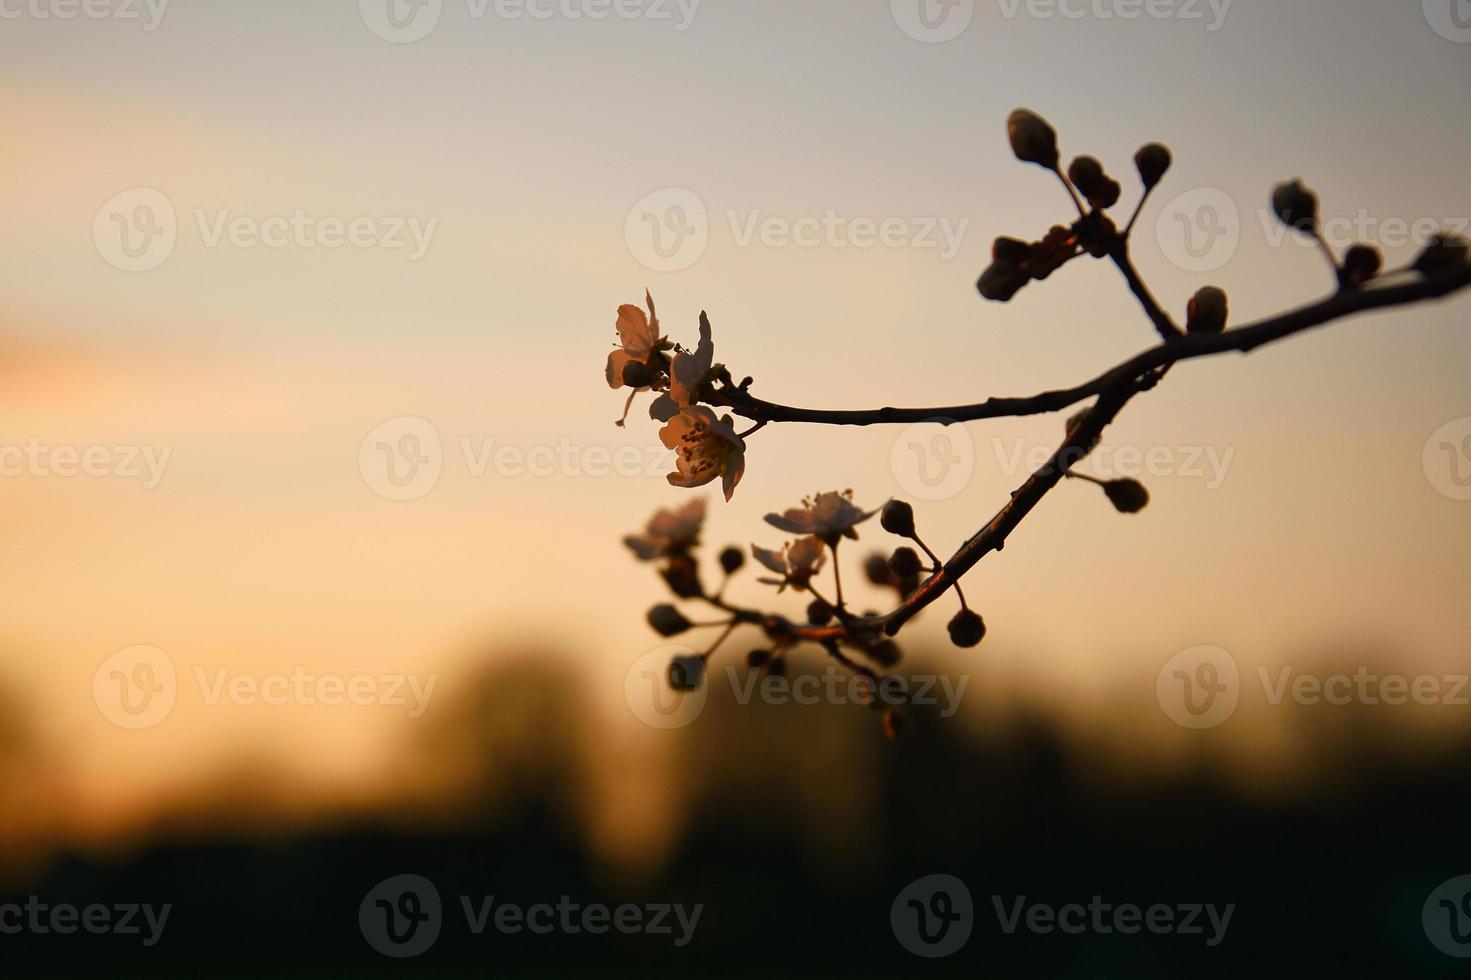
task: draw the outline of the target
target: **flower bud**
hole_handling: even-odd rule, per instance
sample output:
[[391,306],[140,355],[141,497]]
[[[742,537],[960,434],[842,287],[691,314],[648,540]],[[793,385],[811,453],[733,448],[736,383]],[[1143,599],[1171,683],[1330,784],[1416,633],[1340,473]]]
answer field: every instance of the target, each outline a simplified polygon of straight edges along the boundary
[[756,649],[747,654],[747,665],[753,669],[758,669],[764,666],[770,662],[773,655],[771,651],[763,649]]
[[885,668],[891,668],[897,666],[902,661],[902,651],[896,642],[891,639],[885,639],[866,649],[866,655],[876,663]]
[[913,508],[909,503],[899,500],[890,500],[883,509],[881,517],[881,525],[888,532],[906,538],[913,538],[916,533]]
[[1187,332],[1192,334],[1219,333],[1224,330],[1228,319],[1228,296],[1220,287],[1206,286],[1199,290],[1189,302],[1187,313]]
[[1116,204],[1121,194],[1121,185],[1106,174],[1102,165],[1096,158],[1089,156],[1080,156],[1073,161],[1068,172],[1069,179],[1095,209],[1105,209]]
[[1029,282],[1031,277],[1016,265],[1005,262],[994,262],[983,273],[977,283],[978,290],[985,299],[998,302],[1008,302]]
[[692,628],[692,624],[675,606],[668,604],[661,604],[652,608],[647,615],[647,620],[651,627],[662,636],[667,638],[680,635]]
[[889,561],[889,566],[895,574],[902,578],[917,575],[921,569],[921,561],[914,548],[902,547],[895,550]]
[[687,655],[674,658],[669,666],[667,675],[669,684],[672,689],[682,692],[693,692],[700,688],[704,679],[706,664],[704,657],[697,655]]
[[1414,270],[1427,275],[1467,263],[1468,245],[1465,239],[1448,232],[1441,232],[1434,237],[1417,259],[1413,266]]
[[1162,144],[1156,142],[1145,145],[1136,153],[1135,161],[1138,172],[1146,190],[1152,190],[1162,179],[1172,165],[1172,155],[1170,150]]
[[739,548],[732,546],[722,550],[719,556],[719,562],[724,572],[728,575],[737,572],[744,566],[745,560],[744,552]]
[[963,608],[948,624],[948,629],[951,640],[956,646],[969,649],[979,645],[986,633],[986,627],[983,618],[972,610]]
[[1142,511],[1148,504],[1150,499],[1147,489],[1137,480],[1130,479],[1112,480],[1104,486],[1105,493],[1118,511],[1127,514],[1133,514]]
[[1318,200],[1316,195],[1304,186],[1300,180],[1295,180],[1279,185],[1275,188],[1272,197],[1272,207],[1277,217],[1286,225],[1298,231],[1309,234],[1316,234],[1318,213]]
[[1356,244],[1350,248],[1345,255],[1340,273],[1340,280],[1345,287],[1352,288],[1357,287],[1374,278],[1382,268],[1382,259],[1378,249],[1365,244]]
[[865,575],[871,584],[885,586],[892,584],[892,577],[888,562],[883,554],[876,552],[869,555],[865,561]]
[[821,627],[830,623],[835,614],[833,607],[821,599],[815,599],[808,605],[806,613],[810,625]]
[[1003,236],[994,239],[992,256],[995,262],[1020,266],[1026,262],[1030,255],[1031,249],[1031,243],[1017,239]]
[[1008,120],[1008,134],[1013,152],[1019,160],[1054,170],[1058,169],[1059,159],[1056,132],[1043,118],[1030,110],[1022,108],[1012,112]]

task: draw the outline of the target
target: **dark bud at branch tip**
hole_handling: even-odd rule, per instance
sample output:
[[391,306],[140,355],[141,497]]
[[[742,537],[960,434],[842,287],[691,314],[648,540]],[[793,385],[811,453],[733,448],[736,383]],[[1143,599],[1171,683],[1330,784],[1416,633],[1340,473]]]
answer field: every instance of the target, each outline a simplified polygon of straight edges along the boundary
[[807,607],[807,618],[810,625],[821,627],[830,623],[836,613],[829,604],[820,599],[815,599]]
[[1106,209],[1116,204],[1121,194],[1121,185],[1106,174],[1102,165],[1096,158],[1089,156],[1080,156],[1073,161],[1068,172],[1069,179],[1095,209]]
[[983,618],[972,610],[962,609],[948,624],[949,636],[955,645],[962,648],[973,648],[980,644],[986,633],[986,628]]
[[869,581],[875,585],[886,586],[891,584],[891,574],[887,559],[880,553],[872,553],[865,561],[865,574]]
[[1150,499],[1147,489],[1137,480],[1123,479],[1109,482],[1104,487],[1105,493],[1118,511],[1127,514],[1133,514],[1142,511],[1148,504]]
[[1013,152],[1019,160],[1053,170],[1058,169],[1059,155],[1056,132],[1043,118],[1028,109],[1021,108],[1012,112],[1008,120],[1008,135]]
[[889,561],[889,565],[893,572],[901,578],[907,578],[918,574],[921,569],[921,561],[915,550],[908,547],[902,547],[895,550]]
[[732,546],[722,550],[719,556],[720,565],[726,574],[733,574],[738,571],[744,566],[745,560],[744,552],[738,548]]
[[1468,256],[1468,244],[1466,240],[1456,235],[1446,232],[1442,232],[1434,237],[1417,259],[1413,266],[1414,270],[1424,275],[1428,275],[1465,264]]
[[1229,314],[1228,296],[1220,287],[1206,286],[1199,290],[1189,302],[1187,312],[1187,331],[1192,334],[1219,333],[1225,330]]
[[998,261],[992,263],[983,273],[977,283],[978,290],[985,299],[996,302],[1008,302],[1024,287],[1031,281],[1031,275],[1016,265],[1009,262]]
[[758,669],[768,664],[772,659],[773,654],[769,650],[757,649],[750,652],[747,656],[747,665],[753,669]]
[[1031,243],[1008,237],[1002,236],[994,240],[993,247],[993,260],[998,263],[1021,265],[1027,261],[1031,253]]
[[1375,247],[1364,244],[1354,244],[1345,255],[1340,273],[1341,283],[1348,288],[1357,287],[1374,278],[1379,272],[1382,266],[1382,257]]
[[680,635],[692,628],[692,624],[674,605],[662,604],[652,608],[647,615],[647,619],[651,627],[662,636],[667,638]]
[[1272,198],[1272,206],[1276,215],[1285,225],[1305,234],[1316,234],[1318,218],[1318,200],[1316,195],[1302,184],[1299,179],[1276,186]]
[[881,526],[890,533],[906,538],[913,538],[916,534],[913,508],[908,502],[897,500],[890,500],[883,509],[881,517]]
[[1159,143],[1150,143],[1141,148],[1135,156],[1136,167],[1146,190],[1152,190],[1162,179],[1172,165],[1172,153],[1167,147]]
[[674,657],[668,669],[668,681],[671,688],[681,692],[692,692],[698,690],[703,684],[706,664],[704,658],[696,655]]

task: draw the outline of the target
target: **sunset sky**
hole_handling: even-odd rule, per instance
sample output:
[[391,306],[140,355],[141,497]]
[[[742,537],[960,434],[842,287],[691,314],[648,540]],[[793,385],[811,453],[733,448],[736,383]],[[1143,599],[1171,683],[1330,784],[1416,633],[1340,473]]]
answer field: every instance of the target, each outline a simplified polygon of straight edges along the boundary
[[[1313,0],[1188,4],[1201,18],[1147,17],[1036,16],[1036,5],[976,2],[964,30],[941,44],[905,33],[902,0],[722,0],[632,5],[636,18],[508,17],[454,0],[422,40],[387,41],[352,2],[174,0],[157,20],[15,17],[1,22],[0,446],[98,447],[166,461],[158,478],[63,476],[26,469],[0,477],[0,681],[23,700],[71,798],[105,821],[224,766],[251,759],[352,792],[414,723],[405,707],[207,704],[193,672],[436,675],[438,699],[486,659],[537,652],[578,665],[620,766],[658,755],[657,734],[624,705],[624,673],[659,642],[642,621],[662,587],[619,543],[657,508],[681,504],[644,401],[620,430],[621,397],[602,380],[617,307],[653,292],[666,333],[692,344],[699,311],[710,312],[717,358],[765,398],[819,408],[954,404],[1078,383],[1150,344],[1155,335],[1111,267],[1079,261],[1004,306],[982,302],[973,288],[997,234],[1038,238],[1071,207],[1054,179],[1011,158],[1003,123],[1014,106],[1032,106],[1060,130],[1064,155],[1097,154],[1137,200],[1132,153],[1152,139],[1174,147],[1175,164],[1134,233],[1140,271],[1175,315],[1202,284],[1227,288],[1238,325],[1320,296],[1333,284],[1320,255],[1279,231],[1266,208],[1272,185],[1299,175],[1321,195],[1322,209],[1403,265],[1418,252],[1408,228],[1466,227],[1471,210],[1471,45],[1413,3]],[[1155,674],[1173,654],[1204,643],[1226,647],[1246,669],[1330,662],[1440,675],[1471,654],[1471,508],[1424,459],[1432,434],[1471,415],[1471,299],[1346,321],[1251,355],[1187,363],[1122,416],[1105,449],[1162,450],[1168,473],[1143,475],[1154,504],[1137,518],[1115,515],[1094,487],[1063,485],[965,584],[992,629],[985,645],[946,662],[972,676],[977,717],[1021,689],[1146,756],[1184,733],[1154,706]],[[709,544],[782,543],[759,519],[818,490],[850,488],[868,506],[916,493],[903,430],[772,426],[751,439],[746,476],[730,505],[710,490]],[[1015,461],[1061,438],[1061,417],[950,429],[948,453],[970,472],[944,500],[915,501],[926,540],[948,555],[1027,475]],[[102,715],[92,695],[98,665],[135,644],[165,650],[181,677],[177,707],[161,725],[127,732]],[[439,480],[417,500],[385,500],[359,458],[370,432],[405,416],[428,421],[441,443]],[[699,203],[703,254],[666,272],[640,236],[642,201]],[[172,210],[173,253],[138,272],[108,235],[161,196]],[[251,242],[249,228],[296,215],[315,231],[274,248]],[[832,216],[811,248],[746,230]],[[1214,252],[1182,250],[1180,216],[1221,229]],[[949,601],[917,627],[911,648],[940,644]],[[1271,719],[1235,730],[1236,750],[1272,740]],[[366,247],[321,244],[362,217]],[[898,228],[894,242],[859,248],[862,226]],[[608,457],[638,461],[619,474],[589,475]],[[893,547],[875,523],[863,544]],[[768,600],[747,575],[742,599]]]

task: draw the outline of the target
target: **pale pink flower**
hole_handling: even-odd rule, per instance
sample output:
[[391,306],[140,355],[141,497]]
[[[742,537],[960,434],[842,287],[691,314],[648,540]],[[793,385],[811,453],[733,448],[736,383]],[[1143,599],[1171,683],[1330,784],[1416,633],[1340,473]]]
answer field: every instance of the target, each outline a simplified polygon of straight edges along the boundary
[[660,433],[661,440],[666,447],[676,451],[676,471],[666,477],[671,485],[686,488],[701,487],[720,477],[726,501],[730,499],[745,470],[745,443],[735,431],[731,417],[717,418],[714,411],[705,406],[696,405],[682,409],[670,419]]

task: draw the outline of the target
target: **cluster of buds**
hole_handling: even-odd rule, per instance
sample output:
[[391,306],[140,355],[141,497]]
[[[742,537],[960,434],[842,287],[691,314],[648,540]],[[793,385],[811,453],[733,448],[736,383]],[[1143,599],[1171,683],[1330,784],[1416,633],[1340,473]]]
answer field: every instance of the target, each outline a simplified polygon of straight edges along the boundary
[[[1069,260],[1085,253],[1100,259],[1110,254],[1123,237],[1106,212],[1118,203],[1122,195],[1122,184],[1107,173],[1099,159],[1085,154],[1074,159],[1065,173],[1061,170],[1057,134],[1048,122],[1030,109],[1017,109],[1009,116],[1007,129],[1012,149],[1017,159],[1053,172],[1068,191],[1076,205],[1080,217],[1070,225],[1055,225],[1039,240],[1030,242],[1003,236],[994,242],[991,265],[983,272],[976,286],[985,299],[1001,302],[1009,301],[1030,282],[1044,280]],[[1147,197],[1168,170],[1172,161],[1170,150],[1161,144],[1152,142],[1139,150],[1134,160]]]

